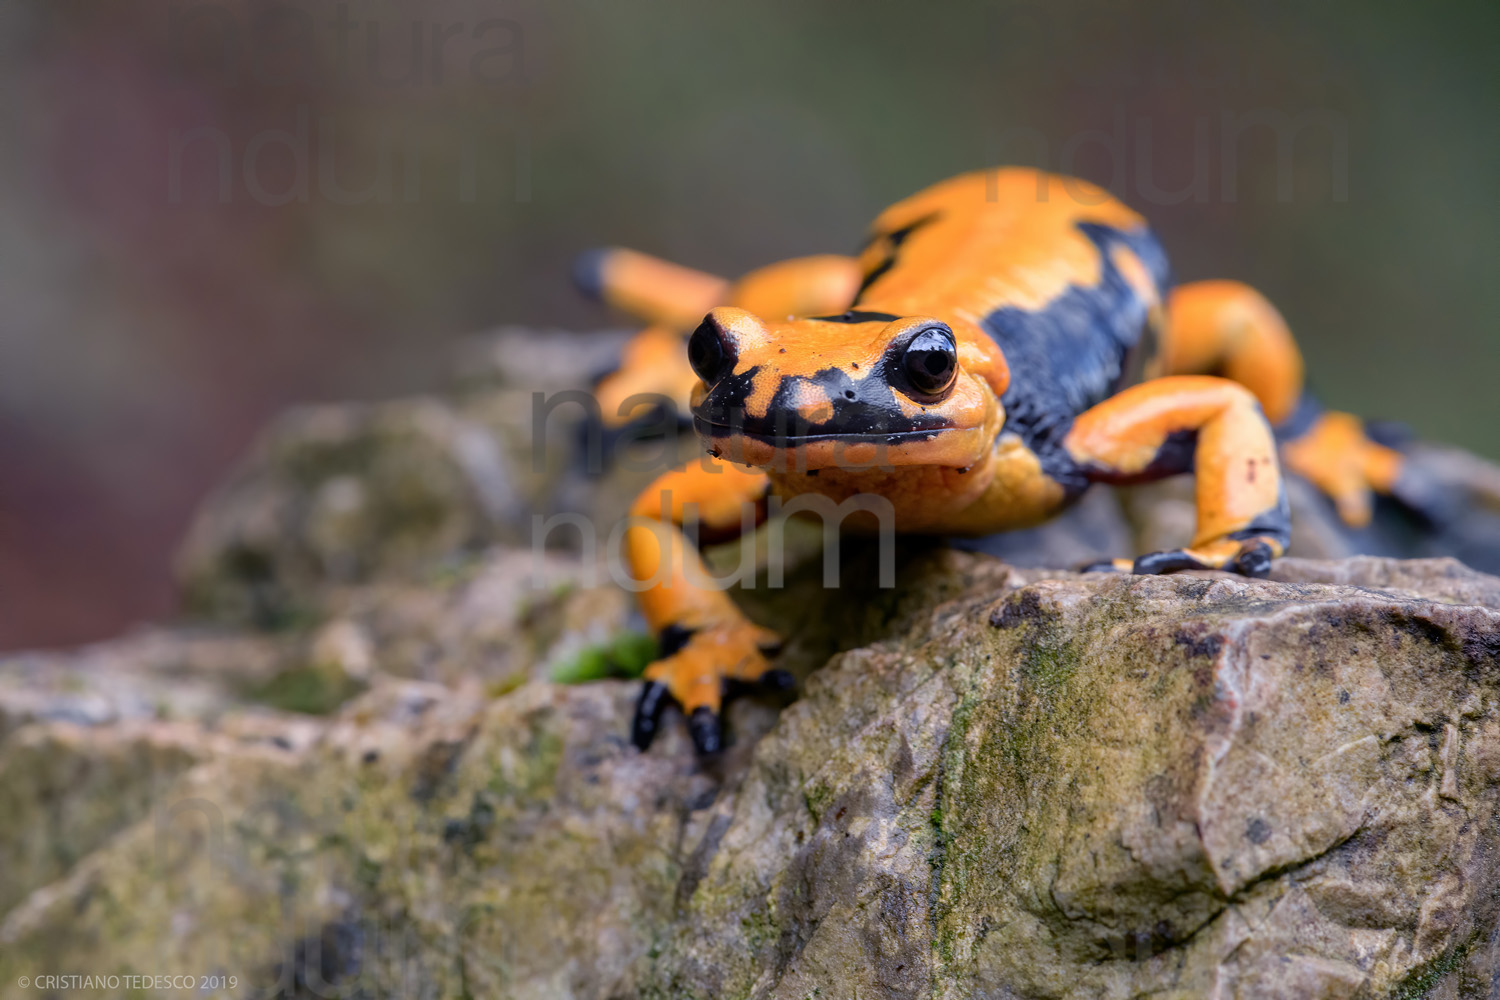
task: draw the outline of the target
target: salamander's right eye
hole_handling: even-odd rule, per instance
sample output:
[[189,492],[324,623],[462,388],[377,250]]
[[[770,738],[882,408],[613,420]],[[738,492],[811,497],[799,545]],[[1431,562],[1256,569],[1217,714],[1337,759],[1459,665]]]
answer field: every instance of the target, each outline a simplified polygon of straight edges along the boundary
[[726,348],[721,329],[711,318],[706,318],[691,336],[688,343],[688,358],[693,371],[710,387],[731,370],[734,364],[733,354]]
[[912,390],[915,397],[923,401],[935,400],[947,393],[954,383],[959,367],[955,340],[950,328],[941,324],[936,324],[919,331],[908,343],[901,359],[902,372],[906,383]]

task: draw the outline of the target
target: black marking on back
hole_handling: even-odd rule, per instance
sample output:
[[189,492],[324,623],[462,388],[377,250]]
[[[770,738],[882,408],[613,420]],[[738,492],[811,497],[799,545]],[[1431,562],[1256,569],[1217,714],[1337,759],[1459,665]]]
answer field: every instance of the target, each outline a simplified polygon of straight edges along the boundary
[[1007,305],[989,314],[980,323],[1002,349],[1011,371],[1011,382],[1001,401],[1006,413],[1006,429],[1016,432],[1039,457],[1044,471],[1074,496],[1087,486],[1087,478],[1061,447],[1075,417],[1120,389],[1126,357],[1141,339],[1150,308],[1114,265],[1108,252],[1113,244],[1123,244],[1137,255],[1163,293],[1168,283],[1168,264],[1162,248],[1147,228],[1124,231],[1093,223],[1078,223],[1078,229],[1096,245],[1101,259],[1101,279],[1095,286],[1071,286],[1045,306],[1035,312]]
[[934,212],[898,229],[885,233],[875,233],[867,241],[867,246],[883,238],[889,241],[889,248],[885,258],[865,275],[854,297],[852,304],[858,305],[859,300],[872,285],[893,267],[897,259],[901,244],[916,230],[937,220],[941,213]]
[[818,321],[847,324],[855,324],[869,322],[892,322],[902,318],[886,312],[855,310],[848,310],[841,314],[836,315],[809,317]]

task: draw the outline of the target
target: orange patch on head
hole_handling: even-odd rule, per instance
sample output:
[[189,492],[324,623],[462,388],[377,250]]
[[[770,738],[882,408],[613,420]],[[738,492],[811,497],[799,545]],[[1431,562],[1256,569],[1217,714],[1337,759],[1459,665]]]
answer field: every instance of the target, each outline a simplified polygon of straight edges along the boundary
[[800,418],[808,424],[819,424],[833,418],[833,404],[825,389],[808,380],[799,378],[792,381],[791,404]]

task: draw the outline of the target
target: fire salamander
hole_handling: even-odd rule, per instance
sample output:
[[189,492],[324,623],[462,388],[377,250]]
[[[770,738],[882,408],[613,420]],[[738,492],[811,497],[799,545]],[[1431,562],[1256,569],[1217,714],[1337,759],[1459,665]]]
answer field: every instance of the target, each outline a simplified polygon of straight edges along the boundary
[[[581,262],[578,278],[589,292],[653,324],[632,346],[621,373],[603,387],[606,407],[636,391],[691,392],[691,415],[710,457],[658,478],[635,502],[623,545],[643,613],[660,640],[660,658],[648,667],[633,726],[634,743],[648,747],[668,701],[680,704],[699,752],[714,753],[723,745],[719,714],[727,683],[784,683],[770,664],[779,636],[749,621],[723,590],[707,585],[698,552],[682,530],[691,510],[703,537],[732,538],[764,518],[769,496],[883,497],[899,532],[978,536],[1037,524],[1058,512],[1094,483],[1133,484],[1191,471],[1195,476],[1197,528],[1190,545],[1104,566],[1147,574],[1202,567],[1261,577],[1288,546],[1290,523],[1273,425],[1281,431],[1283,459],[1328,494],[1351,525],[1370,518],[1371,491],[1389,492],[1401,469],[1401,454],[1368,439],[1358,419],[1319,411],[1303,398],[1301,356],[1282,317],[1262,295],[1241,283],[1209,280],[1169,289],[1167,257],[1142,217],[1103,190],[1080,180],[1016,168],[970,173],[936,185],[883,211],[858,258],[813,257],[776,264],[734,284],[623,249],[596,251]],[[688,329],[689,376],[682,373],[680,329]]]

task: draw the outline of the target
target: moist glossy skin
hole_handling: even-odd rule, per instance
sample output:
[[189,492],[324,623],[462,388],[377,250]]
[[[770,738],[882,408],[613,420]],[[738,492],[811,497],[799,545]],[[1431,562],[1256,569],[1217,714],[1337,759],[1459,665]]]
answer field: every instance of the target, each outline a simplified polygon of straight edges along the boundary
[[[982,534],[1034,524],[1059,511],[1094,482],[1129,483],[1194,471],[1199,526],[1190,546],[1117,564],[1141,573],[1198,567],[1261,575],[1286,546],[1289,527],[1274,435],[1266,414],[1288,420],[1301,396],[1301,360],[1280,316],[1255,290],[1233,282],[1205,282],[1168,293],[1166,258],[1142,217],[1091,184],[1029,170],[1011,169],[969,174],[938,184],[884,211],[852,270],[825,257],[779,265],[756,299],[710,309],[687,343],[697,377],[690,410],[712,458],[661,478],[637,501],[624,543],[645,616],[662,637],[663,658],[650,666],[633,736],[647,746],[669,698],[684,707],[700,751],[720,747],[718,715],[726,681],[780,680],[766,656],[777,636],[747,621],[723,592],[699,585],[700,558],[679,530],[688,504],[698,505],[700,526],[721,535],[763,515],[766,497],[876,498],[902,532]],[[594,264],[609,299],[640,303],[660,297],[659,317],[682,295],[726,301],[728,285],[625,258],[611,270],[607,256]],[[1399,470],[1355,429],[1362,452],[1358,468],[1330,456],[1351,446],[1349,428],[1324,416],[1299,438],[1305,461],[1340,466],[1336,488],[1352,495],[1387,486]],[[857,288],[825,314],[799,319],[797,306],[825,305],[858,276]],[[869,515],[849,522],[868,529],[879,520]]]

